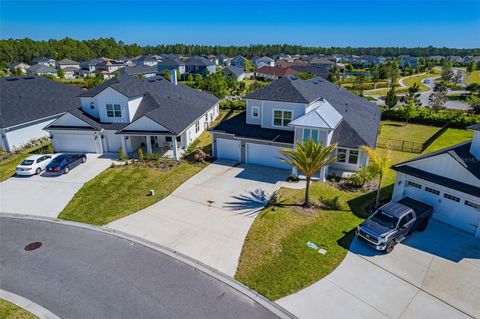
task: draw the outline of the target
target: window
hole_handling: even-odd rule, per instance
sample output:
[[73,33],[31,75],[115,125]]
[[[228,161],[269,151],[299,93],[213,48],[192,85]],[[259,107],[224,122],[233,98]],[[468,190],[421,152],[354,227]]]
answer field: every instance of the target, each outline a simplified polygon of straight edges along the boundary
[[208,122],[208,114],[205,114],[205,121]]
[[94,109],[95,107],[94,101],[91,101],[90,104],[90,109]]
[[460,198],[446,193],[444,193],[444,198],[446,198],[456,202],[460,202]]
[[274,118],[273,125],[275,126],[279,126],[286,127],[291,121],[293,116],[292,111],[280,110],[274,110]]
[[259,108],[257,107],[253,107],[252,110],[252,117],[254,118],[258,118],[259,116]]
[[107,116],[110,117],[122,117],[122,115],[121,108],[119,104],[106,104]]
[[464,204],[467,206],[469,206],[475,208],[475,209],[480,210],[480,204],[472,202],[471,201],[465,200]]
[[307,141],[311,139],[316,143],[318,143],[318,130],[311,129],[305,128],[304,131],[303,141]]
[[200,129],[200,124],[198,120],[195,124],[195,132],[198,133]]
[[407,184],[408,187],[411,187],[415,188],[420,189],[423,187],[419,184],[411,181],[408,181]]
[[176,138],[177,142],[181,142],[181,136],[177,136]]
[[351,164],[358,164],[359,152],[356,150],[349,150],[349,156],[348,163]]
[[345,163],[346,161],[347,153],[347,149],[342,148],[338,148],[337,151],[337,162]]
[[172,137],[170,136],[166,136],[165,139],[166,142],[172,142]]
[[425,187],[425,191],[431,193],[435,195],[439,195],[440,193],[441,192],[435,189],[433,189],[429,187]]

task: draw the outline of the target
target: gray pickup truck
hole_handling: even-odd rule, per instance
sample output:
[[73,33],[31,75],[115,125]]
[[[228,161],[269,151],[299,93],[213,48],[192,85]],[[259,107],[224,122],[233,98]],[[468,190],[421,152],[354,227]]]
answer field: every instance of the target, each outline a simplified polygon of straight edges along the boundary
[[417,230],[421,231],[425,230],[431,217],[435,209],[431,206],[408,197],[406,197],[397,202],[390,202],[379,208],[371,216],[358,226],[356,233],[358,238],[365,242],[376,249],[390,253],[396,244],[400,242],[414,231]]

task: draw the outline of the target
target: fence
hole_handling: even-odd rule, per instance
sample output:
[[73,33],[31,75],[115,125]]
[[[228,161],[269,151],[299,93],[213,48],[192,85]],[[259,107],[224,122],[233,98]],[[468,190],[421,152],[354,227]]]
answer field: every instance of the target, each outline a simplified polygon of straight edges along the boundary
[[426,149],[447,130],[450,123],[447,123],[431,136],[423,143],[410,141],[407,140],[395,139],[379,137],[377,141],[377,147],[390,149],[392,150],[413,153],[422,153]]

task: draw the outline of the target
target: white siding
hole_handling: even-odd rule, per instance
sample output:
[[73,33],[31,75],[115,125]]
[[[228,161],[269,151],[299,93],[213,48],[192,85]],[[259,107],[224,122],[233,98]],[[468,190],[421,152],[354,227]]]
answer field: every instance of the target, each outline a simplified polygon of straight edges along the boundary
[[142,100],[143,96],[139,96],[139,97],[129,99],[128,103],[129,115],[129,121],[132,121],[135,115]]
[[42,129],[50,124],[54,120],[48,120],[42,122],[17,129],[12,129],[5,133],[6,138],[8,142],[9,148],[8,152],[15,148],[19,148],[21,147],[33,139],[42,138],[40,137],[48,136],[48,132]]
[[122,135],[115,134],[115,130],[110,132],[106,132],[103,134],[104,152],[117,153],[118,153],[120,147],[122,147],[121,136]]
[[69,113],[66,113],[53,122],[54,125],[59,126],[73,126],[90,127],[90,125],[73,115]]
[[[126,123],[130,122],[130,118],[128,104],[128,98],[122,94],[109,87],[100,93],[95,97],[96,107],[98,107],[99,113],[99,117],[101,122],[110,123]],[[120,104],[122,111],[122,117],[108,117],[106,110],[106,104]]]
[[[95,100],[95,98],[89,97],[81,97],[80,99],[81,101],[82,109],[84,112],[89,114],[97,118],[99,117],[99,109],[98,104]],[[90,104],[93,100],[94,104],[94,109],[91,109]]]
[[133,122],[123,129],[124,130],[128,130],[147,131],[169,131],[169,130],[146,116],[142,116],[137,120]]
[[[263,101],[247,99],[247,114],[251,114],[251,107],[256,106],[261,106],[261,126],[264,128],[277,129],[290,130],[294,129],[290,127],[279,127],[273,126],[273,109],[284,110],[288,110],[293,112],[293,120],[305,114],[307,104],[299,103],[284,102],[274,101]],[[258,124],[258,121],[254,120],[251,118],[247,117],[247,124]]]

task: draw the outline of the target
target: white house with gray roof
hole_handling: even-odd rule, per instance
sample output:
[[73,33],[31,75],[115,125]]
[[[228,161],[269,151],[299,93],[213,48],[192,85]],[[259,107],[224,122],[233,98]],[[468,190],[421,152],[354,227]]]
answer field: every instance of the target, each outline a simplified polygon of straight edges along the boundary
[[295,76],[288,76],[271,83],[246,97],[246,111],[221,123],[212,129],[213,151],[215,157],[253,164],[286,169],[293,169],[281,160],[281,149],[294,148],[294,142],[312,139],[325,145],[337,143],[335,154],[339,160],[322,171],[316,176],[322,181],[328,175],[345,176],[368,164],[368,156],[358,148],[363,145],[375,148],[381,113],[380,108],[364,99],[345,90],[319,77],[311,80],[303,80]]
[[[122,75],[108,81],[78,95],[82,107],[69,111],[46,127],[51,136],[55,150],[63,152],[118,153],[121,146],[128,156],[135,155],[138,148],[143,148],[144,153],[157,153],[167,157],[178,159],[188,147],[208,126],[219,114],[219,99],[208,93],[199,91],[184,85],[176,84],[175,80],[171,82],[160,76],[140,79],[135,77]],[[172,71],[172,77],[175,79],[176,73]]]

